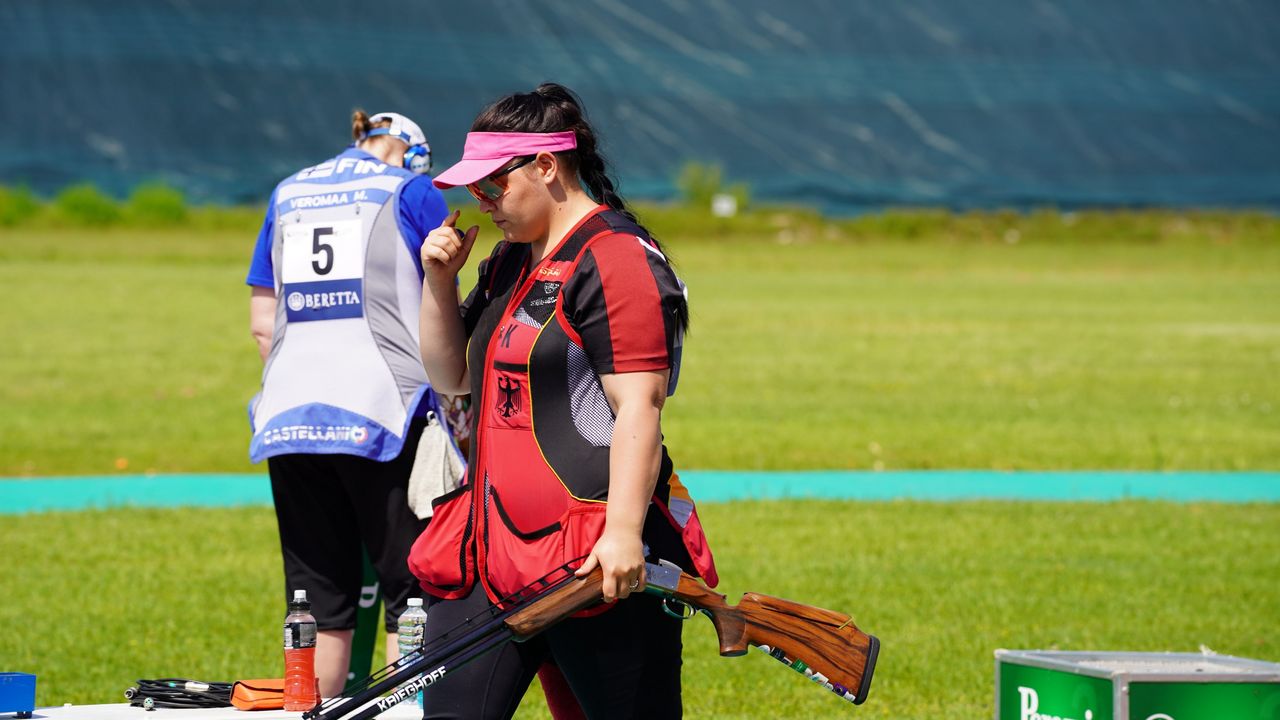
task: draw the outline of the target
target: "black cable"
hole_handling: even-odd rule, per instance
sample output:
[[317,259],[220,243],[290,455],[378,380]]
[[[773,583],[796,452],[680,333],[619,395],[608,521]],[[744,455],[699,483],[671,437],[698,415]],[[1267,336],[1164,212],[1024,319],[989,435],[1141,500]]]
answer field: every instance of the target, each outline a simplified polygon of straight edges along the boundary
[[139,680],[124,693],[131,706],[143,707],[149,710],[157,707],[170,708],[211,708],[230,707],[233,683],[217,682],[207,683],[180,678],[164,678],[153,680]]

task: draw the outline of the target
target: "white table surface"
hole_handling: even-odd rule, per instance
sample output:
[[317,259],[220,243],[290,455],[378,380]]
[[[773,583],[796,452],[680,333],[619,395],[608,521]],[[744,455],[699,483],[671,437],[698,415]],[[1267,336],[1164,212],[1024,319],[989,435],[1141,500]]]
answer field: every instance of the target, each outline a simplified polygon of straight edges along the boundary
[[[262,711],[241,711],[234,708],[193,709],[157,708],[152,711],[122,703],[99,705],[67,705],[59,707],[36,708],[32,716],[33,720],[40,718],[74,720],[252,720],[297,719],[301,717],[302,712],[287,712],[282,710]],[[378,716],[383,720],[419,720],[422,716],[416,702],[406,701]],[[0,720],[8,720],[15,715],[0,713]]]

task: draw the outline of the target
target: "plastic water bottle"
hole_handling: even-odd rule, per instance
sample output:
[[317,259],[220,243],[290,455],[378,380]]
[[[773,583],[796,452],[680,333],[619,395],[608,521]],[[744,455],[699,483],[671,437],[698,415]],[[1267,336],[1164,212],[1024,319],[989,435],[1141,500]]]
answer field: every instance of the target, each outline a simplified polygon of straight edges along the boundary
[[317,628],[316,620],[310,612],[310,607],[305,590],[295,590],[293,599],[289,604],[289,612],[284,623],[284,650],[285,668],[284,681],[284,710],[293,712],[310,710],[319,702],[315,669],[315,655]]
[[[424,626],[428,617],[421,598],[408,598],[408,607],[404,613],[399,616],[397,630],[399,650],[401,658],[422,649],[424,640]],[[423,694],[421,690],[416,695],[418,706],[423,707]]]

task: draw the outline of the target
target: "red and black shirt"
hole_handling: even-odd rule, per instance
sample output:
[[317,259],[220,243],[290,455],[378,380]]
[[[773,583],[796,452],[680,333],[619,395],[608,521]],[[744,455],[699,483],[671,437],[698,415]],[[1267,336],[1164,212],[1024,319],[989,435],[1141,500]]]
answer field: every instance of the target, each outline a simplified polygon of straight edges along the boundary
[[[479,283],[460,308],[469,340],[467,353],[474,413],[468,480],[472,505],[466,521],[453,520],[463,534],[472,535],[481,579],[496,601],[561,565],[585,557],[602,531],[609,484],[609,457],[614,417],[599,379],[604,374],[669,370],[676,377],[682,339],[681,319],[686,316],[684,289],[663,254],[642,228],[602,205],[585,218],[533,268],[528,244],[500,242],[480,267]],[[643,537],[652,553],[714,581],[714,567],[690,501],[674,474],[664,445],[654,501],[661,511],[648,513]]]

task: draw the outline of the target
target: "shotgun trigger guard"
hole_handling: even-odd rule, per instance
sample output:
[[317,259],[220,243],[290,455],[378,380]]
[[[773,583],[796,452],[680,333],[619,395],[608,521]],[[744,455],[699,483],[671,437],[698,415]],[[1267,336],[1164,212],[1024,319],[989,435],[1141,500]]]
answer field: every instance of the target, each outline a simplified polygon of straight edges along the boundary
[[696,614],[696,610],[689,604],[671,597],[664,597],[662,603],[662,609],[669,616],[682,621],[685,621],[691,618]]

